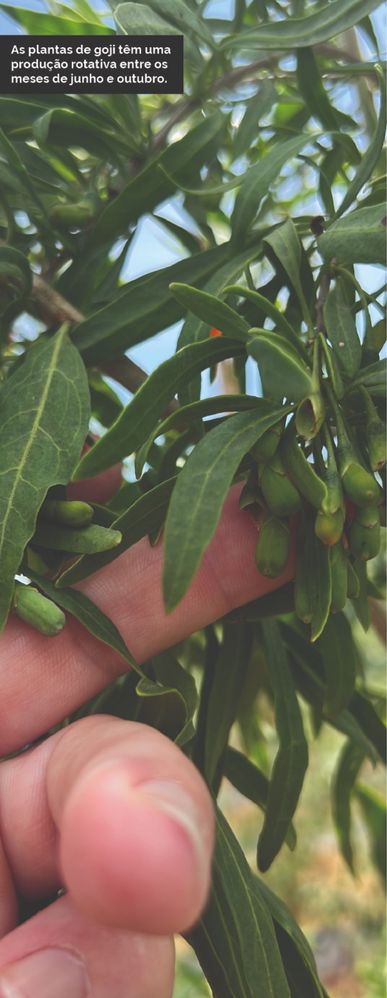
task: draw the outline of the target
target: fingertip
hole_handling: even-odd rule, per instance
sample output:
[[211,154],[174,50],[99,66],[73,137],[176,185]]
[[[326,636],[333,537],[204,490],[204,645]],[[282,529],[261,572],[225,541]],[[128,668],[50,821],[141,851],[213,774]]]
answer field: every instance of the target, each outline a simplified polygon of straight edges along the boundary
[[66,803],[61,823],[60,861],[65,883],[79,908],[96,920],[108,925],[157,935],[185,931],[197,920],[205,903],[209,887],[213,835],[212,823],[201,822],[197,806],[188,793],[176,783],[155,781],[132,787],[125,764],[110,764],[92,769],[73,789]]

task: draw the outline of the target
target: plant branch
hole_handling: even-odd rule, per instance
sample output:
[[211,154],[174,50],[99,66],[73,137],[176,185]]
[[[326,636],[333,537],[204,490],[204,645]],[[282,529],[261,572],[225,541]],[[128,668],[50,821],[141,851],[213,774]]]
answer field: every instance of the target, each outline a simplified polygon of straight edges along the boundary
[[[82,323],[85,317],[76,307],[53,288],[41,277],[35,274],[33,280],[33,287],[30,299],[33,307],[34,314],[48,325],[60,324],[67,320],[74,324]],[[100,364],[102,372],[112,377],[134,394],[147,378],[146,372],[126,356],[122,356],[117,360]]]

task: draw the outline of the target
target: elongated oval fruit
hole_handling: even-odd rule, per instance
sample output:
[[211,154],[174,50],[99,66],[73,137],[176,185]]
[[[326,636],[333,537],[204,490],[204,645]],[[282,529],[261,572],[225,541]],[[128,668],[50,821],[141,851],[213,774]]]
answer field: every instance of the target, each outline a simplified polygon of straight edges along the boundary
[[62,528],[50,523],[39,523],[33,538],[33,543],[40,547],[83,554],[91,554],[106,551],[118,546],[122,539],[121,532],[111,528],[107,528],[94,524],[79,530],[73,530],[63,527]]
[[337,434],[337,447],[338,461],[343,487],[346,494],[357,506],[379,505],[383,497],[382,491],[372,473],[364,467],[349,436],[342,414],[337,404],[333,403]]
[[260,438],[253,447],[251,451],[252,456],[259,462],[263,461],[266,462],[271,459],[276,451],[280,441],[283,429],[283,424],[282,421],[279,423],[267,430]]
[[348,587],[348,571],[347,564],[348,560],[341,541],[330,548],[330,559],[332,587],[331,612],[334,613],[341,611],[344,607],[346,603]]
[[262,465],[259,471],[259,477],[261,489],[268,507],[274,513],[278,516],[290,516],[301,508],[301,501],[299,493],[289,478],[285,469],[280,456],[277,451],[270,462]]
[[387,458],[386,439],[386,429],[381,419],[376,419],[368,422],[366,431],[367,439],[368,453],[371,467],[374,471],[381,470],[386,463]]
[[270,513],[266,513],[261,524],[255,555],[256,565],[261,574],[267,577],[274,578],[281,574],[286,566],[289,557],[290,541],[290,531],[287,523]]
[[342,474],[342,481],[344,489],[348,497],[358,506],[363,507],[369,505],[374,506],[380,504],[382,500],[382,491],[373,475],[369,472],[358,462],[352,461],[347,464]]
[[326,545],[331,546],[336,544],[340,539],[342,535],[344,525],[345,517],[344,511],[340,508],[333,513],[327,513],[322,510],[318,510],[315,522],[315,533],[319,540]]
[[321,504],[321,509],[326,513],[331,514],[335,513],[338,509],[344,510],[344,500],[342,484],[336,461],[335,451],[328,426],[325,423],[324,430],[324,440],[327,451],[327,461],[324,476],[327,492]]
[[365,430],[365,435],[371,468],[375,471],[382,469],[386,463],[387,457],[387,451],[386,428],[377,411],[376,407],[368,393],[364,393],[367,398],[367,414]]
[[96,204],[94,198],[86,199],[70,204],[58,203],[52,207],[49,213],[50,221],[58,228],[65,231],[71,228],[82,228],[90,222],[94,218],[96,211]]
[[284,466],[290,478],[297,489],[311,505],[318,509],[320,508],[327,495],[327,489],[326,485],[314,470],[297,441],[294,424],[290,424],[285,431],[280,446],[280,451]]
[[368,560],[374,557],[378,554],[380,547],[380,517],[378,508],[369,506],[358,510],[357,514],[350,527],[349,532],[349,539],[351,552],[355,557],[364,560]]
[[43,505],[41,511],[41,515],[60,524],[67,525],[73,527],[84,527],[89,525],[93,519],[94,511],[92,506],[88,503],[76,500],[46,500]]
[[15,588],[13,605],[17,615],[23,620],[32,626],[41,633],[47,636],[55,636],[63,629],[65,622],[65,616],[62,610],[52,601],[43,595],[33,586],[16,583]]

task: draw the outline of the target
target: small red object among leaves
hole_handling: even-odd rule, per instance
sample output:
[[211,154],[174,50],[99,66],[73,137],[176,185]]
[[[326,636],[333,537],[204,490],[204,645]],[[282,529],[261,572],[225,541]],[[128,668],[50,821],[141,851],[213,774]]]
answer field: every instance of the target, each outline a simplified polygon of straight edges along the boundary
[[212,337],[218,337],[223,335],[223,333],[219,330],[217,328],[213,327],[214,328],[211,328],[209,336]]

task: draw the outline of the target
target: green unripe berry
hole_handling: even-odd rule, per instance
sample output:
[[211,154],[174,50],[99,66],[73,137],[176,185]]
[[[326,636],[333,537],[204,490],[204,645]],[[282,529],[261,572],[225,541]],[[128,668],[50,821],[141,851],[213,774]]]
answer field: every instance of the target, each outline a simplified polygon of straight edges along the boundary
[[65,622],[65,616],[61,609],[52,601],[45,597],[33,586],[16,583],[15,588],[13,605],[17,615],[23,620],[34,627],[38,631],[46,636],[55,636],[63,629]]
[[276,453],[270,463],[264,464],[260,470],[260,486],[265,500],[270,510],[278,516],[290,516],[301,508],[301,499],[299,493],[289,478],[279,454]]
[[368,560],[374,557],[378,554],[380,547],[380,519],[378,507],[367,507],[358,510],[357,514],[350,527],[349,532],[349,539],[351,551],[355,557],[364,560]]
[[319,540],[326,545],[330,546],[334,545],[339,541],[343,531],[344,523],[344,511],[340,508],[333,513],[327,513],[322,510],[318,511],[315,522],[315,533]]
[[286,566],[289,557],[290,539],[290,533],[288,525],[277,517],[267,513],[264,518],[261,525],[256,549],[255,558],[257,567],[261,574],[270,578],[274,578],[281,574]]

